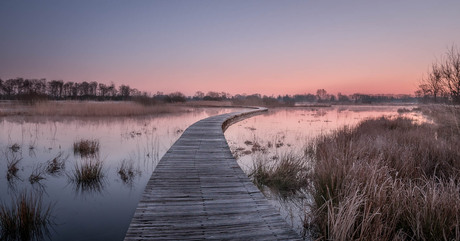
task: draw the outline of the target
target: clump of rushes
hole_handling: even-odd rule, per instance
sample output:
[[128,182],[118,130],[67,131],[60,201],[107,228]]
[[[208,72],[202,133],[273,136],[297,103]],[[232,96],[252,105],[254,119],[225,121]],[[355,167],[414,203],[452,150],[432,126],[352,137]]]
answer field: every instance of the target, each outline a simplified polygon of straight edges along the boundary
[[70,177],[70,178],[77,186],[77,191],[83,191],[81,192],[90,191],[101,191],[103,184],[104,173],[103,172],[103,162],[97,159],[88,159],[79,164],[77,163]]
[[305,226],[312,230],[313,236],[320,240],[460,240],[460,148],[460,137],[439,130],[439,126],[427,124],[417,124],[406,118],[379,118],[364,121],[354,128],[345,127],[327,135],[321,136],[306,149],[307,158],[312,162],[311,183],[308,190],[312,198],[311,215],[306,221]]
[[65,168],[65,164],[66,158],[62,157],[62,153],[59,153],[56,157],[51,160],[47,162],[46,171],[49,174],[53,175],[57,175]]
[[99,141],[95,139],[82,139],[76,142],[75,142],[73,146],[74,154],[80,154],[81,157],[95,156],[98,154],[99,150]]
[[39,167],[35,168],[31,175],[29,177],[29,182],[32,184],[37,183],[46,178],[42,175],[44,174],[42,169],[39,165]]
[[255,184],[260,188],[266,186],[274,191],[279,193],[283,196],[294,194],[305,189],[308,185],[308,181],[309,167],[302,156],[297,156],[291,153],[287,153],[270,159],[266,156],[260,156],[254,163],[253,169],[249,175]]
[[139,170],[135,170],[133,163],[134,162],[128,162],[125,160],[123,160],[120,165],[117,171],[117,172],[119,175],[121,180],[125,183],[131,183],[133,179],[139,172]]
[[28,195],[25,191],[12,200],[11,206],[7,206],[4,204],[0,204],[0,240],[41,240],[50,235],[50,229],[54,225],[52,221],[52,204],[45,206],[42,203],[42,196],[30,193]]
[[13,158],[14,159],[8,160],[7,165],[7,180],[9,181],[13,178],[17,178],[17,173],[19,169],[17,166],[21,159],[17,158],[14,155]]
[[16,143],[12,144],[9,148],[10,148],[12,152],[18,152],[19,151],[21,147],[18,143]]

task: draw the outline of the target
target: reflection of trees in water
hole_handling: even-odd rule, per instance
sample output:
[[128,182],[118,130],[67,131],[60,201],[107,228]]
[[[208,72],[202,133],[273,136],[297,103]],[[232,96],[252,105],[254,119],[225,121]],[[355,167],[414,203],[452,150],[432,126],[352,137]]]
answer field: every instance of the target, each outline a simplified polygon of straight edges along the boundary
[[325,116],[328,112],[327,110],[323,109],[318,109],[316,110],[315,110],[313,114],[312,115],[312,116],[317,117],[321,117]]

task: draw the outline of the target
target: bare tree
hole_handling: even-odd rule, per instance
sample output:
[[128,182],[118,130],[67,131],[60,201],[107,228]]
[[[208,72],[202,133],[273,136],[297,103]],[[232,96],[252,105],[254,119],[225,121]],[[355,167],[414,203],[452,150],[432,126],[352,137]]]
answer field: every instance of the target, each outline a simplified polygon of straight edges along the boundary
[[317,95],[318,101],[324,101],[328,99],[329,97],[329,95],[328,95],[326,90],[324,89],[318,89],[317,91]]
[[447,88],[452,99],[454,103],[460,103],[460,53],[457,48],[453,46],[449,50],[446,55],[447,55],[446,59],[442,65],[441,70],[442,68],[442,75],[446,84]]
[[419,86],[419,88],[424,95],[425,96],[432,96],[434,101],[436,102],[438,101],[438,97],[444,94],[446,90],[445,85],[445,81],[443,81],[443,70],[442,65],[436,64],[438,63],[433,63],[431,67],[431,69],[428,73],[428,77],[427,78],[423,78]]

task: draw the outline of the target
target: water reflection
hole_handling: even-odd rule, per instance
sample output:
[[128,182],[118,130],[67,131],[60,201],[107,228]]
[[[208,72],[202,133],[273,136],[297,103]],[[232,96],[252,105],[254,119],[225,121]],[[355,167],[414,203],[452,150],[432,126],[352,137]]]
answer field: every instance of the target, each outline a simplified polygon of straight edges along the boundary
[[118,168],[117,167],[117,172],[119,176],[121,181],[126,185],[131,188],[133,188],[134,184],[134,180],[136,177],[140,177],[142,173],[139,166],[135,167],[134,166],[134,161],[132,160],[122,160]]
[[[238,111],[234,109],[193,109],[189,112],[156,116],[129,118],[78,118],[32,117],[16,117],[0,118],[0,151],[1,155],[0,168],[0,203],[4,202],[8,208],[11,204],[5,202],[25,188],[43,192],[43,203],[56,203],[55,214],[57,225],[51,235],[51,240],[122,240],[128,227],[143,190],[155,167],[163,155],[189,125],[210,115]],[[96,140],[100,143],[97,155],[90,157],[103,161],[102,177],[93,181],[79,181],[75,176],[76,171],[81,170],[88,156],[74,155],[74,143],[83,140]],[[15,143],[19,148],[15,153],[11,148]],[[16,165],[17,170],[9,172],[8,168]]]
[[[256,160],[261,159],[266,161],[268,166],[286,153],[297,153],[302,156],[308,143],[319,135],[326,134],[343,126],[353,126],[365,119],[383,116],[392,117],[402,116],[410,118],[417,122],[427,121],[421,113],[414,111],[407,112],[397,111],[402,106],[333,106],[322,108],[306,108],[302,107],[269,109],[267,113],[244,120],[229,127],[225,134],[231,150],[241,168],[250,176],[256,166]],[[275,207],[279,209],[283,217],[301,234],[305,234],[303,226],[304,221],[307,217],[305,212],[308,208],[308,197],[302,194],[296,195],[292,198],[277,193],[265,187],[264,193]],[[413,106],[403,106],[408,109],[413,109]]]
[[103,192],[106,182],[106,176],[104,168],[104,162],[97,157],[92,156],[86,157],[79,163],[77,162],[74,167],[74,168],[68,176],[69,183],[72,183],[74,187],[75,193],[82,195],[90,195],[99,194]]

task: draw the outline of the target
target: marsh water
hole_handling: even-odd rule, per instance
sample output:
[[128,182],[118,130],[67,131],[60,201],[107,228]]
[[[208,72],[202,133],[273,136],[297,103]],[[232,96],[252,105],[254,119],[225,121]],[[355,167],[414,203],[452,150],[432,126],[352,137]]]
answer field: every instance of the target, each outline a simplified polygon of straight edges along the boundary
[[[18,195],[25,192],[31,195],[42,195],[42,206],[53,204],[52,218],[53,224],[49,240],[123,240],[123,239],[146,184],[155,166],[164,154],[188,126],[201,119],[214,115],[235,111],[238,109],[196,108],[186,113],[137,118],[83,118],[75,119],[69,118],[57,119],[25,117],[0,118],[0,203],[11,207],[11,200]],[[73,150],[74,143],[82,139],[95,140],[99,141],[99,150],[94,157],[103,163],[101,182],[93,186],[83,186],[71,180],[77,164],[84,162],[86,157],[82,157]],[[127,180],[122,178],[118,172],[123,161],[133,167],[133,176]],[[64,163],[63,169],[47,173],[47,166],[54,159]],[[18,160],[17,171],[14,175],[8,175],[8,164]],[[37,181],[28,180],[33,173],[45,178]]]
[[[188,126],[199,120],[210,116],[239,110],[237,109],[198,108],[186,113],[137,118],[67,118],[59,119],[23,117],[5,117],[0,119],[0,202],[8,207],[15,196],[25,192],[42,196],[43,205],[53,204],[53,225],[49,240],[122,240],[148,180],[158,161]],[[315,137],[344,125],[353,125],[366,118],[387,115],[398,115],[397,111],[400,106],[336,106],[325,108],[282,108],[270,109],[267,113],[239,122],[228,128],[225,134],[230,147],[242,169],[248,173],[255,158],[259,155],[272,155],[294,151],[302,151],[308,141]],[[96,158],[103,163],[103,179],[98,185],[92,188],[82,186],[71,180],[77,164],[84,162],[86,158],[74,153],[73,146],[80,139],[98,140],[99,148]],[[303,209],[305,209],[304,200],[286,202],[267,192],[269,198],[275,207],[279,209],[289,223],[300,232]],[[134,169],[132,178],[126,180],[117,172],[123,163],[129,163]],[[46,166],[55,159],[64,163],[61,170],[51,173],[46,171]],[[17,161],[18,171],[13,175],[8,175],[9,162]],[[32,181],[28,177],[38,173],[43,179]],[[422,118],[419,114],[412,112],[405,115],[418,119]],[[259,148],[253,149],[255,143],[259,144]]]
[[[306,145],[320,135],[325,134],[344,126],[354,126],[364,119],[384,116],[391,117],[403,116],[418,122],[426,121],[424,116],[419,112],[407,112],[416,106],[334,106],[316,108],[305,107],[285,108],[272,108],[265,113],[239,122],[229,127],[225,133],[226,138],[232,152],[241,168],[249,175],[256,160],[274,160],[278,157],[286,154],[303,155]],[[305,214],[308,209],[308,195],[300,195],[288,197],[282,197],[267,189],[263,191],[270,201],[281,213],[287,222],[301,235],[304,231],[302,226]],[[398,109],[406,109],[402,113],[398,113]]]

